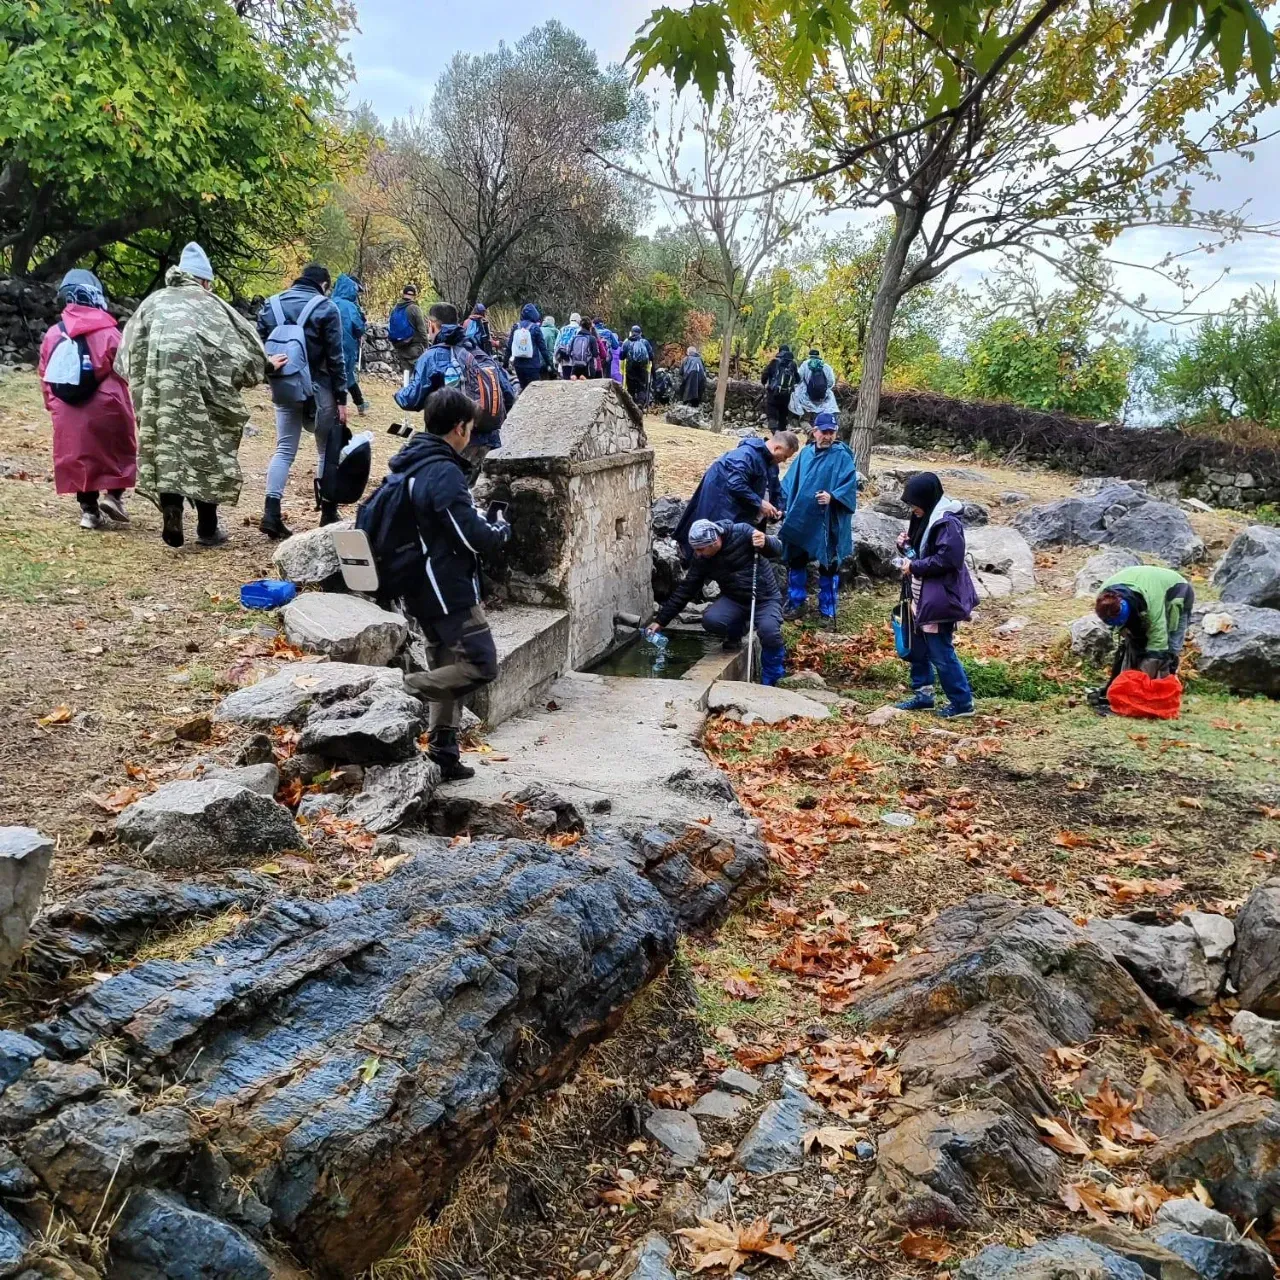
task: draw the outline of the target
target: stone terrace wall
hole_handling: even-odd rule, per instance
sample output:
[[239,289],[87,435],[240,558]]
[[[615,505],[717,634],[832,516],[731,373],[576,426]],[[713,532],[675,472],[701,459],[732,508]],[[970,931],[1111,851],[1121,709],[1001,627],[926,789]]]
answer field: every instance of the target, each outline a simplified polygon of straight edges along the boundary
[[[1003,403],[966,401],[917,392],[885,392],[880,403],[881,439],[932,448],[971,447],[983,440],[1004,455],[1084,475],[1105,475],[1177,483],[1182,493],[1220,506],[1251,508],[1263,503],[1280,503],[1280,449],[1248,449],[1170,428],[1137,429],[1026,409]],[[763,389],[756,382],[730,381],[726,403],[726,425],[737,428],[763,425]],[[836,394],[843,417],[851,414],[857,405],[857,386],[839,384]],[[712,401],[715,386],[709,384],[705,400]]]
[[[62,308],[57,299],[56,286],[17,278],[0,278],[0,367],[35,363],[38,359],[39,347],[45,333],[59,318]],[[134,300],[110,301],[109,309],[122,325],[134,309]]]

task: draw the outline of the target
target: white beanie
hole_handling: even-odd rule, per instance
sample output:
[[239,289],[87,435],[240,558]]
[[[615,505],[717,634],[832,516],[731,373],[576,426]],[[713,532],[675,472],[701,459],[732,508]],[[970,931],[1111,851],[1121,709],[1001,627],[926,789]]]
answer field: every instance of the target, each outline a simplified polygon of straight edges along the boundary
[[202,247],[194,241],[187,243],[182,252],[178,265],[181,270],[201,280],[212,282],[214,278],[214,272],[208,257]]
[[581,323],[581,317],[580,313],[574,312],[570,314],[570,323],[577,325]]

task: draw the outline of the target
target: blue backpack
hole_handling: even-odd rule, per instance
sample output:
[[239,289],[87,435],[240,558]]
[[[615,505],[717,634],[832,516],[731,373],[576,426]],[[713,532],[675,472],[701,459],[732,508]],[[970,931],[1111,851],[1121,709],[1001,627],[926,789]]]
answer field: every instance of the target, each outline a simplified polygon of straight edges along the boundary
[[401,344],[409,342],[415,337],[415,331],[407,313],[408,304],[400,301],[393,309],[389,318],[388,329],[388,338],[392,343]]
[[295,321],[290,323],[286,319],[279,295],[272,297],[267,304],[271,310],[276,323],[264,344],[267,356],[282,354],[286,357],[286,363],[280,370],[271,372],[269,379],[272,402],[278,405],[299,405],[312,398],[314,394],[304,327],[308,318],[325,299],[324,295],[318,293],[304,305]]

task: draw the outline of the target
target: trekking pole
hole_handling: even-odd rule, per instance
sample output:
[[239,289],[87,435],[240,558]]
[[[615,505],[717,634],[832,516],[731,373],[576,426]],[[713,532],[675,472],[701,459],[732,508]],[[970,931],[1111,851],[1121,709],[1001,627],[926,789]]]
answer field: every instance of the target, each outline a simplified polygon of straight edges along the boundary
[[757,582],[759,559],[759,553],[757,550],[753,557],[753,572],[748,635],[746,682],[750,683],[753,679],[754,667],[753,659],[754,641],[754,622],[756,610]]

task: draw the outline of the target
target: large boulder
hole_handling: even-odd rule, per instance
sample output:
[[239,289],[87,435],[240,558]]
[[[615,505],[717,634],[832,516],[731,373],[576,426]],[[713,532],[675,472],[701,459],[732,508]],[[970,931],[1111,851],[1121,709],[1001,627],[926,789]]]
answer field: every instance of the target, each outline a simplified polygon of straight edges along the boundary
[[0,978],[10,970],[21,952],[38,909],[47,878],[54,850],[54,842],[33,828],[14,826],[0,826]]
[[350,520],[329,526],[320,527],[295,534],[279,543],[272,556],[272,564],[281,577],[289,580],[300,586],[318,586],[341,574],[341,566],[332,534],[335,530],[352,528]]
[[1232,1034],[1240,1037],[1244,1053],[1251,1061],[1253,1068],[1260,1072],[1280,1072],[1280,1021],[1263,1018],[1248,1010],[1242,1009],[1234,1015],[1231,1025]]
[[393,763],[411,758],[417,753],[417,740],[427,729],[427,715],[423,704],[400,688],[376,686],[356,697],[311,710],[299,739],[298,750],[302,753],[312,753],[343,763]]
[[1152,500],[1147,494],[1124,484],[1114,484],[1097,491],[1030,508],[1015,515],[1014,523],[1034,548],[1056,545],[1113,545],[1156,555],[1170,564],[1181,565],[1203,558],[1205,547],[1178,506]]
[[1237,691],[1280,694],[1280,610],[1259,608],[1241,604],[1232,604],[1216,611],[1227,615],[1231,624],[1228,629],[1212,633],[1202,629],[1199,635],[1200,659],[1197,667],[1202,675],[1221,682]]
[[673,535],[684,512],[685,501],[677,496],[666,495],[654,500],[651,511],[651,525],[654,538],[668,538]]
[[1219,589],[1222,601],[1280,610],[1280,529],[1268,526],[1255,525],[1244,530],[1233,540],[1227,552],[1214,568],[1210,582]]
[[990,520],[989,509],[983,504],[974,500],[963,500],[961,518],[967,529],[987,525]]
[[1187,922],[1180,920],[1168,926],[1148,925],[1121,918],[1094,918],[1085,927],[1085,932],[1127,969],[1148,994],[1162,1004],[1208,1006],[1216,999],[1226,974],[1225,949],[1213,948],[1213,959],[1207,954],[1200,933]]
[[1078,598],[1094,598],[1105,581],[1120,571],[1143,563],[1140,556],[1125,548],[1111,548],[1092,555],[1077,574],[1075,580],[1075,593]]
[[265,853],[305,847],[290,812],[270,798],[237,784],[219,779],[169,782],[129,806],[117,817],[116,834],[121,841],[140,849],[145,856],[158,865],[192,870],[240,864]]
[[717,430],[710,418],[703,415],[698,405],[672,404],[665,413],[665,421],[669,424],[695,429],[711,431]]
[[258,728],[301,724],[314,706],[324,706],[358,696],[376,685],[397,689],[403,688],[403,673],[380,666],[365,666],[336,662],[307,662],[287,665],[254,685],[236,690],[227,696],[213,714],[216,720]]
[[390,832],[418,816],[425,808],[441,779],[440,767],[422,754],[400,763],[382,766],[372,766],[365,770],[363,790],[344,806],[344,817],[375,833]]
[[1115,647],[1115,634],[1096,614],[1091,612],[1072,621],[1069,628],[1071,653],[1096,663],[1105,660]]
[[384,667],[395,658],[408,640],[408,627],[404,618],[358,596],[317,592],[305,593],[286,605],[282,612],[285,633],[290,642],[307,652],[325,654],[335,661]]
[[1131,509],[1107,528],[1107,541],[1114,545],[1154,555],[1171,565],[1180,566],[1203,560],[1205,553],[1205,543],[1194,531],[1185,513],[1177,505],[1151,501]]
[[869,508],[859,507],[855,512],[853,520],[854,555],[855,567],[871,578],[889,580],[900,578],[900,573],[894,564],[901,554],[897,547],[897,537],[907,529],[907,521],[895,519]]
[[655,537],[652,546],[652,587],[654,600],[659,603],[664,601],[671,595],[682,575],[684,568],[678,545],[674,539],[669,537]]
[[1241,1007],[1255,1013],[1271,1017],[1280,1016],[1280,877],[1271,877],[1252,891],[1235,917],[1235,947],[1231,957],[1229,971]]
[[971,570],[986,574],[999,574],[1008,578],[1014,594],[1031,591],[1035,585],[1035,564],[1034,553],[1027,541],[1017,530],[1005,525],[987,525],[966,530],[967,559]]
[[1139,1264],[1103,1245],[1079,1235],[1068,1234],[1023,1248],[1015,1248],[1004,1245],[989,1245],[974,1257],[963,1262],[954,1274],[957,1280],[1147,1280],[1148,1272]]

